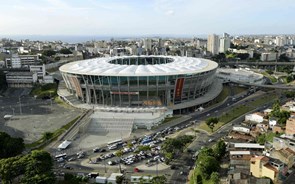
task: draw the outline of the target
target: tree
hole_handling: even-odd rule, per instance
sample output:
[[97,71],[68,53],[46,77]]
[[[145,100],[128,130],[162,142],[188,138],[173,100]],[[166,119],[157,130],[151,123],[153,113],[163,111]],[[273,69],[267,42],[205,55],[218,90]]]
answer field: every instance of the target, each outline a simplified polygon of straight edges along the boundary
[[25,172],[22,179],[22,183],[27,184],[35,183],[36,184],[50,184],[55,182],[55,177],[52,171],[52,169],[53,163],[52,158],[48,152],[41,150],[34,150],[30,154],[23,157],[22,158],[26,165]]
[[203,157],[198,157],[197,163],[197,167],[200,169],[202,177],[205,179],[209,179],[210,175],[214,172],[217,172],[220,166],[219,167],[219,162],[214,158],[216,157],[210,156],[201,156]]
[[259,53],[255,53],[254,52],[253,57],[255,60],[260,60],[261,54]]
[[213,150],[214,152],[215,157],[219,160],[225,155],[226,151],[226,145],[224,141],[223,140],[219,140],[215,146]]
[[212,172],[210,176],[210,179],[212,183],[217,184],[219,183],[219,174],[216,172]]
[[19,154],[21,154],[25,147],[24,142],[22,138],[13,138],[8,134],[4,132],[0,132],[0,158],[4,158],[13,157]]
[[245,60],[249,58],[249,54],[247,53],[239,53],[235,56],[237,57],[241,59],[241,60]]
[[118,184],[122,184],[124,180],[124,175],[120,176],[116,176],[116,183]]
[[193,140],[193,136],[185,135],[174,139],[172,138],[166,139],[162,146],[162,150],[164,154],[164,155],[169,155],[167,154],[165,153],[172,153],[168,156],[172,156],[172,158],[180,152],[182,152],[184,148],[185,145]]
[[271,116],[278,117],[280,116],[280,105],[278,99],[273,105],[272,107]]
[[286,120],[290,117],[290,112],[284,110],[282,111],[280,110],[280,106],[279,101],[276,101],[273,105],[271,113],[271,116],[279,118],[278,119],[278,123],[282,125],[285,125],[286,124]]
[[266,140],[266,135],[264,134],[259,135],[256,139],[256,142],[260,144],[265,144]]
[[1,159],[0,162],[0,177],[2,180],[3,184],[9,184],[13,182],[13,180],[24,172],[24,167],[25,167],[21,161],[20,163],[20,159],[21,157],[17,156],[19,157],[13,157],[5,159]]
[[132,148],[133,146],[134,145],[130,142],[128,142],[127,145],[128,148]]
[[285,55],[287,54],[283,54],[279,56],[279,61],[282,62],[289,62],[290,61],[289,58]]
[[52,138],[53,134],[52,132],[44,132],[42,136],[43,141],[47,142]]
[[295,91],[286,91],[285,94],[287,98],[294,98],[295,96]]
[[286,77],[286,82],[289,83],[294,80],[293,76],[289,75]]
[[58,56],[54,58],[54,61],[60,61],[60,57]]
[[217,124],[219,120],[217,117],[211,117],[207,119],[206,122],[207,126],[211,129],[212,133],[215,125],[216,124]]
[[78,178],[74,175],[69,173],[65,173],[64,178],[64,182],[62,183],[69,184],[79,184],[80,183]]
[[199,184],[203,184],[203,180],[201,175],[199,173],[196,178],[196,183]]
[[212,148],[204,147],[205,148],[201,149],[198,155],[198,158],[203,157],[210,156],[214,157],[215,155],[215,154]]
[[66,48],[62,48],[59,52],[62,54],[72,54],[71,50]]
[[50,57],[56,54],[57,53],[53,50],[49,49],[50,50],[44,50],[42,54],[48,57]]
[[151,179],[151,183],[154,184],[165,184],[167,182],[167,178],[163,175],[159,176],[156,176]]
[[0,89],[4,90],[5,89],[7,88],[6,76],[3,71],[0,71]]
[[119,168],[120,174],[122,172],[121,165],[121,158],[123,154],[123,151],[121,150],[119,150],[115,152],[115,154],[119,159]]
[[143,151],[147,151],[151,150],[151,147],[147,145],[141,145],[137,147],[137,150],[138,152]]
[[280,112],[279,117],[278,123],[281,125],[285,125],[287,120],[290,116],[290,112],[284,110]]
[[4,184],[11,183],[16,179],[21,177],[21,183],[28,184],[34,183],[35,184],[50,184],[55,182],[55,177],[52,171],[53,162],[51,157],[49,153],[41,150],[33,150],[30,154],[22,156],[13,157],[5,159],[0,160],[0,176]]

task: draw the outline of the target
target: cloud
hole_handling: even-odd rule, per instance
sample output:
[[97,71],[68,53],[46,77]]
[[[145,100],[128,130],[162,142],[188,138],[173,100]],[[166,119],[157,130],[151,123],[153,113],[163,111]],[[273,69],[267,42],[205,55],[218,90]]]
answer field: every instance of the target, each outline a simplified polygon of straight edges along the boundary
[[170,15],[174,15],[177,9],[177,8],[183,0],[155,0],[153,6],[155,11],[161,14],[164,14],[169,16]]
[[174,13],[174,10],[169,10],[164,13],[167,15],[174,15],[175,11]]

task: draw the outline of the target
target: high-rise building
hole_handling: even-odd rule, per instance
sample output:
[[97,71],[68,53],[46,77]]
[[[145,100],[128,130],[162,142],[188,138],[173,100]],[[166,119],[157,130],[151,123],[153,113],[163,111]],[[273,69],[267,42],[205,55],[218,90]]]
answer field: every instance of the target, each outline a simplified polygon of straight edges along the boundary
[[219,39],[218,35],[212,34],[213,35],[208,35],[207,46],[207,51],[211,53],[213,55],[215,55],[219,53]]
[[220,45],[219,52],[222,53],[226,52],[228,49],[229,47],[230,49],[230,43],[231,41],[229,36],[230,36],[229,34],[225,33],[224,33],[222,38],[220,38]]
[[152,46],[152,40],[148,38],[146,39],[144,39],[144,48],[147,50],[151,50]]
[[276,41],[275,41],[277,46],[282,46],[286,45],[286,37],[284,36],[278,36],[277,38],[276,36]]

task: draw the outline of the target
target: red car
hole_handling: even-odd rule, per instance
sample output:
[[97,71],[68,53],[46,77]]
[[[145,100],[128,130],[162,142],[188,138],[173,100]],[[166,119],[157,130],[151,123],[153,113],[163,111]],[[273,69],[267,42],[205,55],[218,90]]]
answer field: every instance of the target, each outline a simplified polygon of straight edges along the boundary
[[140,169],[136,168],[134,168],[134,172],[140,172]]

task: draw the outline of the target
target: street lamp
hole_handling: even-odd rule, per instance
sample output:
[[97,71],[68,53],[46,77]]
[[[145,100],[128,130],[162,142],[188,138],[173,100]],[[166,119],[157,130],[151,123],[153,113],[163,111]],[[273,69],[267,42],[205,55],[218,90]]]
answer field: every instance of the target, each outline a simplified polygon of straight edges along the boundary
[[156,161],[156,174],[158,177],[158,158]]
[[21,102],[21,96],[19,96],[19,105],[20,111],[20,115],[22,115],[22,111]]
[[105,158],[104,160],[104,165],[105,173],[107,173],[106,164]]
[[50,96],[51,108],[52,106],[52,101],[51,94],[51,90],[50,92]]

